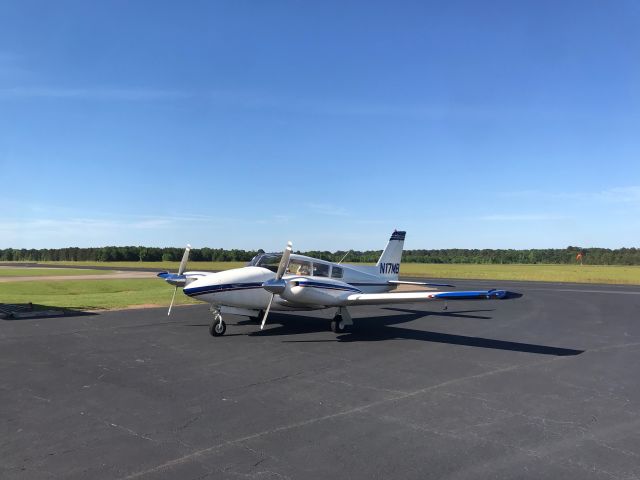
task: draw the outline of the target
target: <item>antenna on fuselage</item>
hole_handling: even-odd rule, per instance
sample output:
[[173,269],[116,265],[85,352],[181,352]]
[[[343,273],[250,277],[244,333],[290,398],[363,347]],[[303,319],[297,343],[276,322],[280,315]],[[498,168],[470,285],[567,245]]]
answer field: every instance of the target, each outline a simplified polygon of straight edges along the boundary
[[345,253],[345,254],[339,262],[336,263],[341,264],[352,250],[350,250]]

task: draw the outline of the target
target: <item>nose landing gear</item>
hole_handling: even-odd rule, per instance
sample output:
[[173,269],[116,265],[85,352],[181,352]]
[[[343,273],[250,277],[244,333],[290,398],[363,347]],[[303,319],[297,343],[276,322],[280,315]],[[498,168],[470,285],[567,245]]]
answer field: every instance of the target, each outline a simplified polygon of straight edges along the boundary
[[210,310],[213,316],[212,322],[209,327],[209,331],[212,336],[222,336],[226,331],[226,325],[223,319],[221,314],[220,309],[212,306]]

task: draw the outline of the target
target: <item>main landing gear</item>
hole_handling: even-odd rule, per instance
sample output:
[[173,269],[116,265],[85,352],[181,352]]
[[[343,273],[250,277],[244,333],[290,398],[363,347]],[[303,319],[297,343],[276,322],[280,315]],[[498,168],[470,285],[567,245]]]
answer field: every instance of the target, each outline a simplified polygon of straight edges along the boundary
[[209,327],[209,331],[212,336],[222,336],[226,331],[226,325],[223,320],[221,312],[218,308],[211,306],[210,311],[213,316],[212,322]]
[[340,307],[336,313],[331,323],[331,328],[332,332],[337,333],[344,333],[348,331],[353,325],[352,317],[348,311],[345,307]]
[[332,332],[337,333],[342,333],[346,332],[346,326],[341,315],[335,315],[331,323],[331,328]]

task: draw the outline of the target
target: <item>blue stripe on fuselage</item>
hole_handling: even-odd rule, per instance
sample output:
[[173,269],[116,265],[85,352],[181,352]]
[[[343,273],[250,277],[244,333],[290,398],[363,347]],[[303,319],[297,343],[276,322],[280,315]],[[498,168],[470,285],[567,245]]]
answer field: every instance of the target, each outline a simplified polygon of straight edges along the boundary
[[199,287],[185,288],[184,293],[189,296],[196,296],[211,293],[216,293],[240,290],[262,288],[263,282],[252,282],[248,283],[236,283],[230,284],[208,285]]
[[340,290],[349,291],[356,293],[363,293],[357,288],[345,285],[340,285],[328,283],[311,281],[305,279],[303,280],[296,280],[298,286],[303,287],[308,287],[326,289]]
[[[185,288],[184,293],[189,296],[197,296],[212,293],[217,293],[258,288],[262,288],[263,282],[251,282],[249,283],[239,283],[212,285],[197,287]],[[356,293],[363,293],[359,289],[352,287],[305,280],[294,280],[299,286],[304,287],[339,290],[350,291]]]

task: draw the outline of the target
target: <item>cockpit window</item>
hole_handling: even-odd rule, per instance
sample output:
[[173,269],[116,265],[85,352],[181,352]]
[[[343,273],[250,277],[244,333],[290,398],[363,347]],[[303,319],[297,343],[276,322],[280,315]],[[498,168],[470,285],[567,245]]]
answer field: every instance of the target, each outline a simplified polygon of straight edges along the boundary
[[249,262],[249,266],[256,266],[266,268],[276,273],[282,256],[281,254],[260,254],[255,257]]
[[343,270],[341,267],[333,266],[332,268],[331,277],[334,278],[342,278],[343,276]]
[[291,259],[287,271],[288,274],[302,275],[306,276],[311,275],[312,268],[311,267],[311,262],[300,260],[295,259]]
[[313,275],[315,276],[324,277],[328,277],[329,275],[329,265],[321,263],[313,263]]

